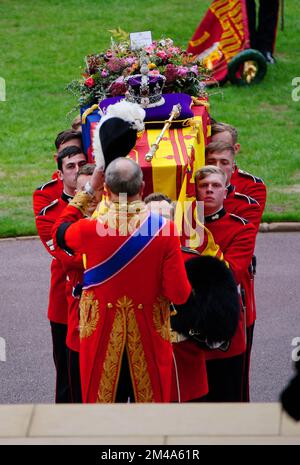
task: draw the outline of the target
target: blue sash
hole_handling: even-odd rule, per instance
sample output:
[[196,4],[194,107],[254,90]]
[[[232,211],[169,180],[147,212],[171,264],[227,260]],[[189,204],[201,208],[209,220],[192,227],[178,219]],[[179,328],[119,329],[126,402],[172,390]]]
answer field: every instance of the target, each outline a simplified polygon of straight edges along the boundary
[[121,271],[141,253],[150,243],[166,223],[166,221],[162,216],[151,213],[148,217],[134,233],[109,257],[101,263],[85,271],[83,281],[83,289],[102,284],[114,276]]

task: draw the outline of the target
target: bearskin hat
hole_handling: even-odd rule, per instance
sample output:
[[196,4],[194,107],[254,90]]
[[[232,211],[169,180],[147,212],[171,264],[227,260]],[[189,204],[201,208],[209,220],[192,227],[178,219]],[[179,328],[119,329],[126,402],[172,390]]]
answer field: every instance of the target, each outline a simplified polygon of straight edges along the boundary
[[185,263],[187,274],[193,290],[188,300],[185,304],[176,306],[177,314],[171,317],[171,323],[172,329],[185,335],[191,337],[202,346],[201,342],[204,341],[210,345],[215,345],[230,340],[236,331],[239,320],[240,308],[240,302],[236,283],[230,270],[225,263],[217,258],[209,256],[199,256],[189,260]]
[[127,156],[136,143],[137,137],[137,132],[144,129],[143,121],[145,117],[145,110],[135,103],[131,103],[123,101],[108,106],[106,114],[102,116],[99,122],[94,129],[93,138],[93,151],[97,167],[104,169],[110,162],[119,157]]

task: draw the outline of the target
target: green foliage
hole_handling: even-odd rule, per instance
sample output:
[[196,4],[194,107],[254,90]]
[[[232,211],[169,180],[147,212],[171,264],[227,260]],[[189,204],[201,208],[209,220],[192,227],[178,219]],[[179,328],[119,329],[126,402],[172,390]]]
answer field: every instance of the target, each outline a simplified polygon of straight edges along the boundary
[[[78,77],[84,64],[83,57],[107,48],[111,35],[109,30],[132,31],[152,30],[153,38],[171,37],[176,45],[186,48],[188,42],[210,4],[209,0],[193,1],[171,0],[164,2],[157,0],[132,0],[128,2],[117,0],[91,0],[87,3],[80,0],[46,0],[21,2],[17,0],[1,0],[0,37],[1,51],[0,74],[6,81],[6,102],[0,102],[1,151],[0,156],[0,236],[32,234],[35,230],[31,202],[32,190],[50,178],[55,167],[52,155],[55,151],[54,140],[58,132],[69,127],[76,113],[71,111],[76,105],[76,98],[66,91],[67,84]],[[300,51],[299,47],[300,23],[297,19],[300,15],[300,3],[296,0],[285,1],[285,32],[278,31],[276,54],[279,63],[270,67],[262,84],[248,88],[235,87],[228,84],[211,90],[211,113],[214,118],[234,124],[238,129],[242,149],[238,161],[241,167],[263,177],[267,184],[269,193],[264,220],[300,220],[299,188],[300,180],[299,150],[300,146],[300,103],[292,100],[292,79],[299,75]]]

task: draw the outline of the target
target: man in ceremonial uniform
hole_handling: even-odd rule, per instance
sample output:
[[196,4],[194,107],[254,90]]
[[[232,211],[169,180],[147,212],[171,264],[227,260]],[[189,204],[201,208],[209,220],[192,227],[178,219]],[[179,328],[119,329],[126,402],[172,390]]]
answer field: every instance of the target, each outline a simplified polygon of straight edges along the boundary
[[[66,292],[68,308],[68,317],[66,343],[68,350],[68,355],[69,379],[72,402],[78,403],[82,402],[80,377],[79,362],[79,352],[80,348],[79,331],[79,304],[81,293],[84,268],[80,255],[79,265],[74,268],[70,267],[68,262],[69,255],[62,254],[61,260],[62,265],[66,267]],[[95,164],[85,164],[79,168],[76,177],[76,192],[84,191],[84,187],[91,177],[95,169]],[[101,199],[102,191],[95,191],[95,201],[90,203],[90,209],[87,213],[87,218],[92,215],[98,203]],[[65,264],[65,256],[68,259]]]
[[[142,199],[144,185],[141,168],[131,159],[118,158],[110,163],[105,173],[105,186],[109,199],[100,206],[97,219],[82,219],[84,211],[88,206],[94,190],[104,182],[98,167],[94,172],[90,185],[86,186],[86,192],[78,193],[62,214],[54,229],[58,246],[86,255],[86,270],[84,274],[83,292],[80,304],[80,364],[83,402],[125,402],[129,399],[136,402],[170,402],[172,366],[172,349],[170,341],[170,316],[169,301],[180,304],[187,300],[192,290],[187,278],[181,253],[179,240],[173,223],[156,214],[150,214]],[[122,193],[127,195],[127,201],[122,200]]]
[[[241,284],[250,264],[255,245],[256,228],[246,220],[234,214],[227,213],[223,205],[226,194],[226,175],[220,168],[213,166],[205,166],[196,172],[195,181],[197,200],[204,202],[205,225],[213,235],[215,241],[223,252],[224,258],[233,273],[237,285]],[[241,310],[238,328],[229,346],[207,352],[207,369],[209,385],[208,401],[243,401],[243,382],[246,341],[245,321],[243,312]]]
[[[53,174],[51,180],[45,183],[36,189],[33,194],[33,204],[34,216],[38,215],[41,210],[47,206],[53,201],[60,197],[62,193],[63,189],[63,183],[61,179],[57,170]],[[78,147],[82,149],[82,138],[81,133],[73,130],[66,130],[59,133],[56,138],[55,142],[56,150],[55,160],[57,160],[57,154],[65,148],[70,146],[74,146]]]
[[[262,179],[257,177],[252,174],[238,168],[235,161],[234,169],[230,181],[233,186],[235,186],[235,190],[241,194],[245,194],[250,197],[254,198],[259,204],[261,208],[261,214],[263,214],[266,202],[266,187]],[[236,157],[240,149],[240,145],[237,138],[238,134],[236,128],[226,123],[217,123],[212,123],[211,142],[222,142],[233,145]]]
[[259,8],[258,21],[256,21],[256,5],[255,0],[246,0],[248,22],[251,47],[260,51],[264,56],[267,62],[271,64],[275,64],[275,60],[273,56],[277,29],[279,6],[279,0],[259,0]]
[[[237,142],[237,132],[234,127],[221,123],[217,123],[213,126],[212,135],[212,141],[206,148],[206,163],[220,167],[226,174],[227,193],[224,202],[224,206],[227,211],[235,214],[244,218],[255,225],[258,231],[266,200],[266,188],[262,180],[237,168],[234,163],[234,156],[239,150],[240,146]],[[252,345],[255,320],[256,320],[256,307],[254,285],[254,280],[256,269],[256,258],[254,255],[252,262],[242,282],[242,290],[246,312],[247,334],[247,343],[244,384],[244,396],[245,400],[249,400],[249,382],[250,360]],[[250,193],[255,196],[251,198]]]
[[81,267],[82,260],[80,256],[75,257],[71,257],[64,252],[55,248],[52,238],[52,228],[57,218],[74,195],[76,186],[76,174],[81,166],[86,164],[86,157],[78,147],[71,146],[64,149],[58,154],[57,161],[59,176],[63,184],[63,190],[60,197],[54,200],[48,205],[40,211],[36,218],[36,225],[39,236],[46,249],[53,257],[51,264],[51,279],[49,296],[48,317],[50,321],[53,346],[53,353],[57,376],[56,383],[56,394],[55,399],[57,403],[63,403],[71,401],[69,385],[66,341],[68,314],[68,310],[66,292],[66,273],[68,268]]
[[[261,221],[262,211],[257,201],[251,197],[236,191],[236,187],[231,183],[232,175],[235,171],[234,164],[234,147],[225,142],[220,141],[216,141],[210,143],[206,148],[205,160],[207,165],[212,165],[217,166],[223,170],[227,176],[226,183],[227,190],[226,197],[224,201],[224,207],[229,213],[233,213],[244,218],[256,226],[257,232]],[[250,360],[253,338],[255,319],[256,321],[256,306],[254,286],[254,278],[255,272],[253,264],[257,263],[254,255],[253,260],[242,281],[242,285],[241,289],[246,316],[247,338],[247,345],[245,357],[244,394],[244,400],[249,401],[250,397],[249,382]]]

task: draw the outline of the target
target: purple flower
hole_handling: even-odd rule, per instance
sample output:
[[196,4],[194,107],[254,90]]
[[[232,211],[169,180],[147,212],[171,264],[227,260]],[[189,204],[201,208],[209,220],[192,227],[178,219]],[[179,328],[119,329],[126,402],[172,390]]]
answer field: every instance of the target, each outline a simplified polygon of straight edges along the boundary
[[125,59],[125,63],[130,66],[135,63],[136,63],[137,59],[133,57],[128,57]]
[[197,76],[198,76],[198,67],[199,66],[195,65],[191,67],[190,70],[192,72]]

